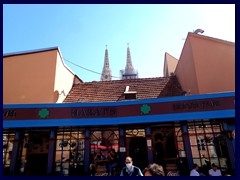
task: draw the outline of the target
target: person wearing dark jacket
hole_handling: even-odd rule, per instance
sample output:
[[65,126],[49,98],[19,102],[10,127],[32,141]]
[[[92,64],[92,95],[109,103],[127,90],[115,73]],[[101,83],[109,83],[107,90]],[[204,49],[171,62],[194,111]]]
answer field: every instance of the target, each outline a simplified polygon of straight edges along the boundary
[[115,149],[111,149],[111,150],[108,156],[108,163],[109,161],[108,165],[109,171],[108,169],[109,173],[109,176],[114,175],[113,170],[115,168],[118,166],[118,161],[117,152],[116,154]]

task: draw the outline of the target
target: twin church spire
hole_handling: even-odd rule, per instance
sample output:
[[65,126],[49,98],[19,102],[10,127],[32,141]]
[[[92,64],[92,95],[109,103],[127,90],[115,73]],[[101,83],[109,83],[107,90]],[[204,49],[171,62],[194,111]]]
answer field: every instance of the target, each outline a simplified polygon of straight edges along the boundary
[[123,79],[134,79],[138,78],[138,73],[134,68],[132,64],[131,56],[130,51],[129,44],[128,42],[127,55],[127,59],[126,63],[125,70],[121,70],[120,72],[122,80]]
[[[127,59],[125,69],[121,70],[120,71],[121,79],[134,79],[138,78],[138,73],[134,68],[132,64],[131,56],[130,51],[129,44],[128,42],[127,55]],[[101,76],[101,81],[111,81],[112,79],[112,75],[109,63],[108,50],[106,45],[104,64]]]
[[111,70],[109,65],[109,61],[108,52],[107,46],[106,44],[105,55],[104,60],[104,64],[101,76],[101,81],[111,81],[112,79],[112,75]]

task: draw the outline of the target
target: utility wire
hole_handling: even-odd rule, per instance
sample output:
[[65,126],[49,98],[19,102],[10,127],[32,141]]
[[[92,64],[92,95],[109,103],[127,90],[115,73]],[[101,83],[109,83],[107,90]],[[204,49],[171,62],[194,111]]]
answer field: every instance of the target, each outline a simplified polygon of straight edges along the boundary
[[[97,72],[86,68],[72,62],[64,58],[63,57],[64,60],[78,67],[90,72],[101,75],[102,73]],[[112,78],[116,78],[120,79],[120,77],[115,76],[111,76]]]

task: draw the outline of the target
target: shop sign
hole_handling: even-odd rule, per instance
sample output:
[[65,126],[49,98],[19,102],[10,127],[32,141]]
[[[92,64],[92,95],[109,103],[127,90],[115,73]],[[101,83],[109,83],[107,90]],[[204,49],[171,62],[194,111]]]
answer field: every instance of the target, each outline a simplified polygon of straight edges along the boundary
[[16,111],[14,110],[4,110],[3,113],[4,120],[5,119],[15,118],[16,116]]
[[126,152],[126,147],[120,147],[119,152]]
[[78,108],[72,109],[72,117],[77,118],[75,117],[82,118],[88,118],[105,117],[115,117],[117,115],[117,111],[115,107],[97,107],[93,108],[91,107],[89,108]]
[[9,106],[5,109],[3,109],[3,120],[30,120],[39,119],[43,120],[54,119],[69,119],[73,118],[77,119],[94,118],[106,118],[144,116],[161,115],[166,114],[185,113],[189,112],[212,111],[236,109],[233,102],[234,97],[221,97],[223,98],[194,99],[189,100],[177,101],[167,101],[142,103],[136,103],[132,104],[127,102],[125,103],[121,102],[121,104],[115,103],[110,103],[115,105],[113,106],[109,106],[105,103],[101,103],[97,106],[85,106],[81,104],[80,108],[78,103],[76,106],[70,106],[66,103],[61,104],[56,107],[52,107],[45,105],[41,108],[38,104],[38,107],[24,108],[20,106],[20,108],[12,108]]
[[173,104],[173,110],[175,111],[179,111],[179,110],[183,111],[194,110],[200,110],[198,109],[204,110],[218,107],[219,105],[220,107],[220,102],[216,100],[217,101],[208,100],[210,101],[198,101],[200,102],[194,101],[190,102],[178,103]]

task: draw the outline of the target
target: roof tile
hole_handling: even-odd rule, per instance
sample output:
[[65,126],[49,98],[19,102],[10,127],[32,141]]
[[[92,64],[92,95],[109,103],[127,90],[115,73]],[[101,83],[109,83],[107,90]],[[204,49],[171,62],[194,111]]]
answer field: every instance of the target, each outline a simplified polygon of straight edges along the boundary
[[144,78],[133,79],[121,80],[103,81],[99,81],[87,82],[73,85],[72,89],[64,101],[65,103],[74,102],[114,102],[124,100],[124,93],[126,86],[129,86],[129,91],[137,91],[137,99],[146,99],[157,98],[162,97],[177,96],[181,95],[182,90],[175,76],[169,77]]

